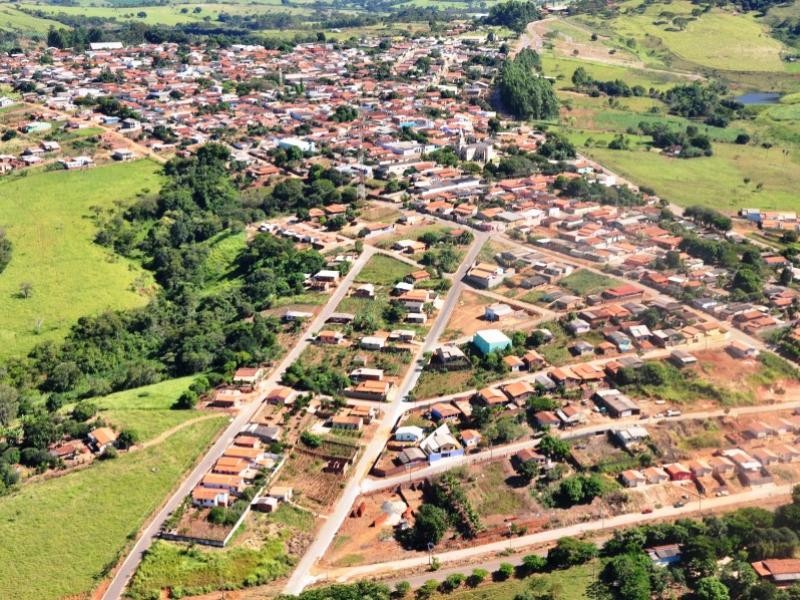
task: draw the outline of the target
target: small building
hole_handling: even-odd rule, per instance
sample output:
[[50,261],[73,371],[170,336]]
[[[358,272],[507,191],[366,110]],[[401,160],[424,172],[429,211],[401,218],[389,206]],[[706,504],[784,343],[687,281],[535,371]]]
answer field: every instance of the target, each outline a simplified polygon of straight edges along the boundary
[[639,487],[645,485],[647,482],[646,478],[642,472],[638,470],[631,469],[620,472],[620,481],[625,487],[632,488]]
[[117,438],[117,434],[109,427],[100,427],[89,432],[88,437],[91,447],[98,453],[102,453],[109,447],[113,445]]
[[682,368],[693,365],[697,363],[697,358],[691,354],[685,351],[681,350],[675,350],[670,354],[669,361],[677,367]]
[[800,581],[800,559],[790,558],[784,558],[780,559],[769,559],[750,563],[758,576],[782,587],[791,585]]
[[233,377],[233,383],[238,384],[253,386],[263,377],[263,370],[259,367],[243,367],[236,370]]
[[433,421],[442,422],[454,421],[458,419],[460,415],[460,411],[455,407],[447,403],[436,403],[430,407],[430,414]]
[[192,490],[192,505],[203,508],[211,508],[219,506],[229,506],[231,499],[230,494],[226,490],[198,485]]
[[418,426],[402,426],[397,428],[394,435],[394,440],[402,442],[408,442],[419,443],[424,437],[424,430]]
[[278,386],[268,393],[265,399],[267,403],[282,406],[291,404],[295,393],[290,387]]
[[471,429],[461,431],[461,440],[465,448],[468,450],[476,448],[480,443],[482,439],[481,433],[475,430]]
[[363,420],[361,417],[345,416],[334,416],[331,420],[331,429],[335,430],[352,431],[361,431],[363,428]]
[[502,332],[496,329],[488,329],[476,332],[471,340],[473,344],[483,355],[487,355],[493,352],[502,351],[512,346],[511,340]]
[[438,348],[433,352],[432,359],[432,363],[444,369],[456,369],[469,366],[469,361],[465,354],[458,346],[452,345],[445,345]]
[[343,342],[344,338],[344,334],[342,332],[331,330],[323,330],[318,333],[316,339],[317,343],[328,345],[339,345]]
[[380,350],[384,348],[387,342],[387,338],[384,336],[363,336],[360,341],[359,344],[361,348],[369,350]]
[[484,315],[484,319],[488,321],[499,321],[514,314],[514,309],[506,303],[495,303],[485,307]]
[[459,456],[464,455],[464,450],[458,443],[451,433],[447,424],[443,423],[420,443],[420,449],[428,456],[428,461],[432,463],[444,458]]
[[729,354],[735,358],[744,359],[755,359],[759,354],[759,349],[738,340],[733,340],[726,348]]
[[566,323],[565,328],[573,335],[581,335],[587,333],[591,331],[591,327],[589,323],[582,319],[576,318]]
[[540,411],[535,414],[536,425],[541,429],[550,428],[556,429],[560,427],[561,423],[561,419],[552,411]]
[[692,473],[690,469],[681,463],[673,463],[663,467],[672,481],[688,481],[692,479]]
[[666,567],[679,563],[681,559],[681,555],[680,546],[677,544],[670,544],[666,545],[654,546],[645,550],[653,563],[657,565],[657,566]]

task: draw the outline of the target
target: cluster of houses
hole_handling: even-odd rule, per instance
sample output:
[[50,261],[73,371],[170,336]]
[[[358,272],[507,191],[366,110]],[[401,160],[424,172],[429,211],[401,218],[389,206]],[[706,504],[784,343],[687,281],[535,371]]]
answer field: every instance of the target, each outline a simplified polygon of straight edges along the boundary
[[[739,446],[722,449],[707,458],[699,458],[640,469],[624,470],[619,476],[620,481],[625,487],[634,488],[673,481],[693,481],[701,493],[721,495],[727,493],[727,480],[734,476],[745,486],[756,486],[765,485],[774,482],[768,467],[781,463],[794,463],[800,461],[800,449],[791,441],[786,441],[784,436],[800,434],[800,417],[794,415],[786,417],[775,416],[756,419],[739,424],[737,428],[744,439],[749,442],[744,448]],[[612,435],[619,444],[628,448],[645,440],[649,435],[644,427],[631,427],[626,429],[612,431]]]
[[103,454],[108,448],[114,447],[118,437],[118,433],[108,426],[103,426],[92,429],[87,435],[85,440],[62,440],[51,445],[48,449],[50,455],[60,460],[67,461],[82,462],[83,459],[87,459],[92,455],[98,456]]

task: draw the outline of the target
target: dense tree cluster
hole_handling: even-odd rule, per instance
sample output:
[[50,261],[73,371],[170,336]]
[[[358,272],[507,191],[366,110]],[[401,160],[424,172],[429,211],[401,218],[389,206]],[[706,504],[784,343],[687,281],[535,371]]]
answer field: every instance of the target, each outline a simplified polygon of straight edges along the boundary
[[554,185],[555,189],[562,191],[567,196],[600,203],[605,205],[622,206],[639,206],[645,203],[641,194],[633,191],[626,186],[607,186],[595,181],[590,182],[585,177],[573,178],[558,177]]
[[652,146],[666,150],[673,151],[679,158],[693,158],[701,156],[711,156],[713,152],[710,139],[707,135],[700,133],[695,125],[688,125],[685,131],[681,132],[668,124],[663,122],[649,123],[644,121],[639,123],[639,128],[642,134],[652,136]]
[[698,205],[694,205],[687,207],[684,211],[683,216],[691,219],[706,226],[722,231],[729,231],[732,227],[732,222],[731,218],[714,209]]
[[693,119],[703,119],[706,124],[721,127],[726,127],[730,120],[738,115],[742,111],[743,106],[733,100],[724,97],[727,93],[727,89],[723,85],[716,83],[703,84],[696,82],[689,84],[676,86],[661,94],[661,98],[669,107],[670,113]]
[[4,230],[0,230],[0,274],[4,271],[10,262],[12,257],[13,249],[13,245],[11,241],[7,236]]
[[639,85],[631,87],[625,81],[618,79],[610,81],[602,81],[594,79],[584,67],[578,67],[573,73],[571,80],[576,90],[594,97],[604,94],[608,96],[620,96],[624,97],[637,96],[644,96],[647,92],[643,86]]
[[541,62],[537,53],[527,48],[519,52],[515,58],[506,60],[501,68],[498,80],[500,98],[505,108],[518,119],[552,119],[558,115],[559,104],[552,85],[541,73]]
[[536,3],[522,0],[511,0],[509,1],[492,5],[489,11],[489,15],[484,18],[484,24],[506,27],[518,33],[522,33],[525,29],[528,23],[541,19],[541,13]]

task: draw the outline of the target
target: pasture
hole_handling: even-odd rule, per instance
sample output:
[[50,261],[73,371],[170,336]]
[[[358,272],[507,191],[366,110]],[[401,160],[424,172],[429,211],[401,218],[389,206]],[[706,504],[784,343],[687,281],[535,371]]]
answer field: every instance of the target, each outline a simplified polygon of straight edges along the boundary
[[0,31],[24,33],[35,33],[39,34],[46,33],[50,27],[62,27],[61,23],[45,18],[40,18],[21,11],[6,4],[0,10]]
[[[14,245],[11,262],[0,276],[0,311],[4,316],[0,328],[0,356],[24,354],[39,342],[62,339],[77,318],[109,309],[124,309],[145,305],[148,296],[140,290],[151,286],[151,277],[137,265],[93,243],[96,228],[91,218],[92,207],[110,208],[118,201],[127,201],[145,189],[155,192],[160,184],[157,164],[142,159],[134,163],[117,164],[80,171],[31,172],[26,176],[13,176],[0,179],[0,225]],[[20,293],[22,284],[31,284],[31,294],[26,298]]]
[[24,486],[20,492],[0,500],[0,597],[21,600],[54,600],[68,596],[82,596],[95,588],[149,515],[158,507],[181,476],[203,452],[227,419],[221,416],[178,431],[159,444],[56,478]]

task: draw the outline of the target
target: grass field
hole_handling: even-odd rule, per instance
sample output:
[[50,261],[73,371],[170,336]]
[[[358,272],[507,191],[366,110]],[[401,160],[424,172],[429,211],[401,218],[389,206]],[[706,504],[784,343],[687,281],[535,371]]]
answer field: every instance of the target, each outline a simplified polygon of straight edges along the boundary
[[[107,309],[129,308],[144,305],[148,299],[133,288],[137,279],[149,285],[151,280],[141,268],[93,243],[96,228],[90,218],[92,206],[111,207],[116,201],[129,199],[144,188],[155,190],[159,187],[158,166],[144,159],[133,163],[111,165],[84,171],[39,172],[28,176],[0,180],[0,224],[14,245],[12,260],[0,277],[0,314],[5,315],[0,324],[0,356],[24,354],[41,341],[61,339],[77,318]],[[20,298],[19,290],[23,281],[32,284],[32,295],[27,298]]]
[[726,71],[787,72],[787,63],[782,62],[780,56],[783,46],[779,41],[771,37],[765,24],[757,20],[755,14],[737,13],[717,8],[694,17],[690,12],[697,6],[685,0],[677,0],[667,3],[653,3],[641,10],[642,1],[634,0],[620,4],[620,15],[607,21],[597,17],[579,17],[579,22],[610,36],[613,43],[635,54],[647,65],[660,68],[674,66],[685,68],[693,65]]
[[50,27],[64,27],[59,22],[45,18],[36,17],[6,5],[0,8],[0,30],[4,31],[26,33],[46,33]]
[[588,155],[637,184],[651,186],[661,197],[681,205],[699,204],[732,213],[742,207],[757,207],[768,210],[792,210],[797,208],[796,175],[800,166],[800,151],[791,147],[789,157],[783,156],[780,148],[765,149],[760,147],[728,144],[714,144],[714,156],[686,160],[666,157],[655,152],[635,151],[617,151],[600,148],[582,149]]
[[136,532],[147,517],[163,500],[179,478],[191,465],[227,420],[221,416],[175,433],[160,444],[57,478],[23,487],[21,492],[0,500],[0,597],[21,600],[52,600],[86,593],[95,587],[108,568],[114,564],[130,536]]
[[[595,575],[602,567],[595,562],[560,571],[518,579],[513,578],[503,582],[487,584],[474,589],[463,588],[448,594],[436,594],[432,597],[438,600],[442,600],[446,598],[450,600],[511,600],[530,589],[533,593],[532,597],[552,598],[554,600],[587,600],[589,596],[589,587],[595,580]],[[469,570],[465,569],[465,575],[469,575]]]
[[608,276],[582,269],[579,269],[559,281],[559,285],[577,295],[583,296],[589,294],[595,294],[614,286],[620,284],[620,281]]
[[150,549],[135,575],[128,593],[133,600],[146,600],[158,596],[161,589],[169,587],[174,592],[178,589],[200,594],[209,589],[228,589],[271,580],[286,573],[289,567],[283,541],[279,538],[273,538],[257,549],[238,546],[223,551],[191,547],[159,541]]
[[91,400],[98,406],[100,415],[115,426],[131,428],[138,432],[142,441],[147,441],[184,422],[203,414],[195,410],[169,410],[171,406],[193,381],[192,377],[184,377],[121,392]]
[[369,283],[376,285],[388,286],[393,284],[415,270],[414,267],[392,257],[380,254],[373,255],[356,277],[356,282]]

